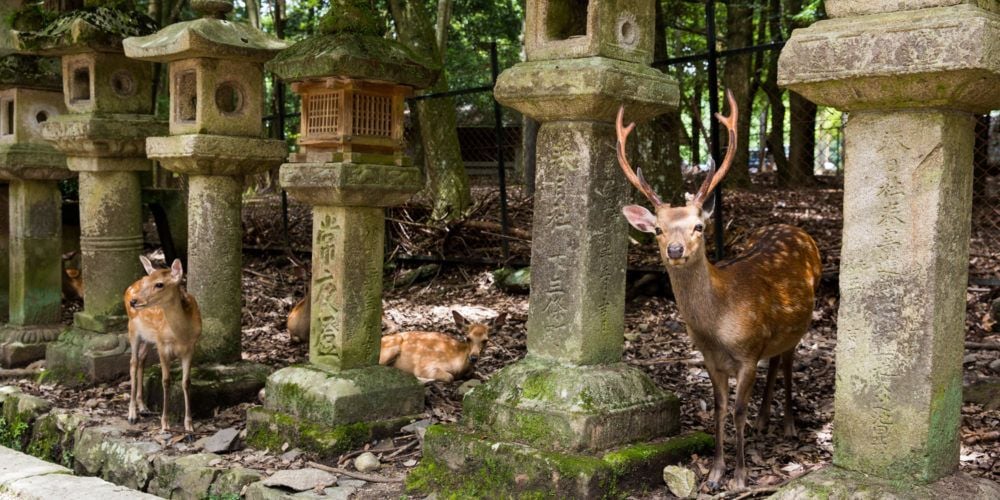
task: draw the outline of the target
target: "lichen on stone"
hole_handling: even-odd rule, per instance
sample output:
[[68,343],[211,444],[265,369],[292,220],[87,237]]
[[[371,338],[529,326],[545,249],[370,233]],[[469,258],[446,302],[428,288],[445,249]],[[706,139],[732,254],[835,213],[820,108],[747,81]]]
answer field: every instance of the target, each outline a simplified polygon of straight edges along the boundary
[[157,31],[157,25],[150,17],[139,11],[131,9],[131,1],[120,1],[100,2],[94,1],[82,9],[65,12],[53,18],[29,11],[22,11],[15,14],[11,24],[25,28],[17,31],[15,35],[19,49],[29,52],[37,51],[48,52],[81,45],[115,47],[120,46],[121,40],[126,37],[146,35]]

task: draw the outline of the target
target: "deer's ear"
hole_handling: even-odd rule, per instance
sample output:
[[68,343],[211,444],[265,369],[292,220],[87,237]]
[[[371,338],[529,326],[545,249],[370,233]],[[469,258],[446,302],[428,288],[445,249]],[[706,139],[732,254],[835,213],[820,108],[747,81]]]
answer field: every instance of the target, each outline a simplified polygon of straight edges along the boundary
[[173,279],[178,280],[182,279],[183,273],[183,268],[180,259],[175,259],[171,266],[171,275]]
[[701,217],[704,222],[711,218],[715,208],[716,199],[716,195],[714,190],[707,198],[702,205],[701,210]]
[[468,320],[457,311],[453,310],[452,312],[454,321],[459,328],[465,328],[468,324]]
[[649,210],[644,207],[637,205],[627,205],[622,208],[622,212],[630,224],[637,230],[648,233],[655,233],[656,225],[656,218]]
[[148,275],[152,274],[157,270],[152,264],[150,260],[144,255],[139,255],[139,259]]

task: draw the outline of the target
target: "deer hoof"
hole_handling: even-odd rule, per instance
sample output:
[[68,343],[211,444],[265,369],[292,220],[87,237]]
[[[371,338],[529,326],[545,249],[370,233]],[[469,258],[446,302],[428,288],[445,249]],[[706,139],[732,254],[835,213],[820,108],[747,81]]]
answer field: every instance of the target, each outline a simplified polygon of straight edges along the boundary
[[132,425],[134,425],[137,421],[138,419],[134,416],[130,415],[127,419],[129,424]]

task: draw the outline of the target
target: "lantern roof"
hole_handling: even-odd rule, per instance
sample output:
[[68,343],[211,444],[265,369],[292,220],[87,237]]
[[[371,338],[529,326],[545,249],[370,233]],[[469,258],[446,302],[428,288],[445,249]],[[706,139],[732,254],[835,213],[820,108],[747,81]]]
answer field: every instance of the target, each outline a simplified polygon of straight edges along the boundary
[[0,58],[0,90],[16,87],[58,91],[62,90],[61,70],[58,59],[13,54]]
[[320,21],[321,34],[305,39],[282,51],[266,65],[268,69],[287,81],[299,81],[317,78],[340,77],[396,83],[417,88],[426,88],[432,85],[440,72],[440,65],[418,55],[414,51],[400,43],[382,36],[385,31],[385,24],[368,0],[332,0],[330,8]]
[[247,61],[261,63],[270,59],[279,51],[287,47],[287,43],[250,25],[225,19],[225,15],[232,10],[233,6],[230,0],[191,0],[192,8],[204,17],[198,19],[170,25],[156,33],[147,36],[127,38],[123,43],[126,55],[130,58],[157,62],[167,62],[195,58],[210,58]]
[[156,30],[156,23],[144,13],[136,9],[130,0],[92,0],[87,2],[85,8],[57,13],[43,9],[37,5],[29,5],[14,13],[12,24],[14,28],[11,33],[13,44],[19,52],[53,56],[89,52],[121,52],[121,43],[123,38],[149,34]]

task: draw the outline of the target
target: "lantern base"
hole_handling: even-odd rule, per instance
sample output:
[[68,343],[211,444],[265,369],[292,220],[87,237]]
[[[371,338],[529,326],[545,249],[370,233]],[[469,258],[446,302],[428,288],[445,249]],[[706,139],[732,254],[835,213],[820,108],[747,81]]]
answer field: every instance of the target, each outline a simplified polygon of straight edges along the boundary
[[77,327],[73,327],[61,334],[57,342],[48,344],[45,355],[46,361],[46,377],[54,379],[65,385],[72,386],[85,386],[111,381],[128,374],[130,361],[130,354],[126,335],[122,333],[99,333]]
[[916,484],[910,478],[882,479],[863,473],[851,471],[835,466],[828,466],[795,479],[777,491],[771,498],[776,499],[825,499],[865,497],[872,498],[898,498],[921,499],[952,498],[975,499],[991,499],[1000,498],[1000,484],[984,478],[976,478],[961,472],[950,475],[928,484]]
[[341,206],[386,207],[403,204],[424,186],[422,173],[417,168],[378,164],[338,163],[288,163],[282,165],[280,172],[280,184],[294,199],[316,206]]
[[60,324],[46,325],[18,325],[8,324],[0,329],[0,366],[7,367],[15,367],[28,365],[32,362],[45,358],[47,345],[56,340],[64,327]]

